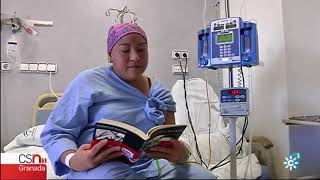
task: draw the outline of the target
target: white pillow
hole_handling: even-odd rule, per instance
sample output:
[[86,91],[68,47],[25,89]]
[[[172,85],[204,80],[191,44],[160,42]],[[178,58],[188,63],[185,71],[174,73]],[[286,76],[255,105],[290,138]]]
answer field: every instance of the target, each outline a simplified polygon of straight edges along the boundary
[[42,146],[40,139],[40,136],[42,131],[44,127],[44,125],[39,125],[32,127],[23,132],[16,136],[14,140],[4,147],[4,152],[6,152],[13,149],[28,146]]

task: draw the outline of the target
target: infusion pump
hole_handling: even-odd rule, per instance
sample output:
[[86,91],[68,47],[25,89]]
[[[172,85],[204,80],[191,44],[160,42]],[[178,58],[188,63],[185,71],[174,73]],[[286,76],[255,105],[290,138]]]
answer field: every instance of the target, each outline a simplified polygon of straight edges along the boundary
[[248,116],[249,114],[249,105],[248,90],[247,88],[239,87],[235,87],[233,88],[225,88],[220,90],[220,115],[222,116],[237,117],[241,117]]
[[210,27],[203,29],[198,32],[198,66],[201,68],[205,68],[214,69],[232,67],[246,66],[249,67],[253,66],[258,65],[258,52],[257,31],[255,23],[242,21],[241,17],[232,17],[230,18],[224,18],[215,20],[210,23]]

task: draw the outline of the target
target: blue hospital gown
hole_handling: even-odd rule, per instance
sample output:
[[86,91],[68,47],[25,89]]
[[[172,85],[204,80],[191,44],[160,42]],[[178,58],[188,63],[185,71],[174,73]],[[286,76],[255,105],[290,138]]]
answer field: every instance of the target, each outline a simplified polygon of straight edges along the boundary
[[[210,174],[203,176],[202,167],[188,164],[182,165],[175,165],[163,159],[157,160],[147,157],[143,157],[135,164],[131,166],[125,163],[118,161],[107,162],[93,169],[83,172],[78,172],[71,170],[66,166],[60,162],[59,158],[64,151],[71,149],[78,149],[79,145],[91,143],[93,135],[93,127],[96,122],[103,118],[117,120],[134,126],[146,132],[153,127],[164,123],[164,113],[167,111],[175,112],[175,104],[169,90],[157,80],[153,81],[150,89],[149,96],[145,96],[142,92],[127,83],[117,76],[111,66],[109,67],[100,67],[83,71],[72,81],[64,93],[63,97],[59,100],[55,108],[52,112],[41,135],[41,140],[57,175],[63,175],[68,174],[68,178],[87,178],[92,179],[97,178],[110,179],[114,178],[118,179],[131,178],[175,178],[180,177],[187,178],[186,175],[191,178],[202,177],[212,178]],[[201,175],[190,176],[196,174],[201,173]],[[189,176],[186,170],[191,173]]]

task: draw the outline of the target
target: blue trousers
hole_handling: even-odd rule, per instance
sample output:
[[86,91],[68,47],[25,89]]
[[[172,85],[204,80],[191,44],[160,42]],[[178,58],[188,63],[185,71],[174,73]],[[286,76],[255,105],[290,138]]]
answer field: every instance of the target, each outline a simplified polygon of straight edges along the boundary
[[159,179],[216,179],[213,173],[208,170],[200,165],[195,163],[177,164],[170,163],[164,159],[160,159],[157,166],[156,160],[150,163],[148,167],[140,166],[132,167],[125,163],[116,162],[110,162],[103,164],[98,167],[85,172],[81,172],[71,171],[68,175],[68,179],[150,179],[154,180]]
[[[213,173],[212,173],[200,165],[195,163],[179,164],[174,164],[166,163],[166,160],[159,160],[162,167],[160,168],[154,168],[150,165],[147,169],[141,169],[141,167],[131,167],[124,163],[110,162],[88,171],[84,172],[79,172],[71,171],[68,175],[68,179],[149,179],[153,180],[160,179],[216,179]],[[265,166],[261,166],[262,170],[262,175],[256,179],[270,179],[272,178],[270,170]]]

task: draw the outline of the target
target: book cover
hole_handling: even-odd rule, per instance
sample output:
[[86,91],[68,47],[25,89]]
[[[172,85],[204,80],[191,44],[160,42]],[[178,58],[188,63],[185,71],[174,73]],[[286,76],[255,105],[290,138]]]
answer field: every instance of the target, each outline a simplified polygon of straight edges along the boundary
[[126,160],[130,163],[134,163],[138,161],[144,151],[148,150],[151,147],[156,145],[165,146],[171,146],[170,141],[172,138],[177,139],[179,138],[187,126],[185,125],[164,125],[156,126],[150,129],[147,134],[135,127],[118,121],[103,119],[96,123],[95,125],[92,143],[91,142],[91,146],[93,146],[101,140],[108,139],[107,148],[113,146],[120,146]]

